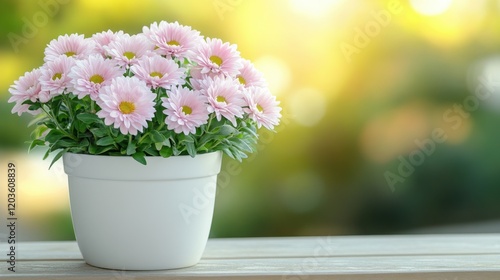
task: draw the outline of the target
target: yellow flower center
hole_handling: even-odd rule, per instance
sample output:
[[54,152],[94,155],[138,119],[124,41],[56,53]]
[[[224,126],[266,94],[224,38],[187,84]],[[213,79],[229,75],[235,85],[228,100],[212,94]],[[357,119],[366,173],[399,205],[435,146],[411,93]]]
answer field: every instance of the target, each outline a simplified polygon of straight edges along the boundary
[[151,78],[152,77],[156,77],[161,78],[163,77],[163,74],[160,73],[155,71],[155,72],[150,73]]
[[63,53],[68,57],[70,57],[76,55],[76,53],[71,51],[67,51],[69,52]]
[[218,65],[218,66],[222,66],[221,65],[223,62],[223,60],[218,56],[213,55],[210,57],[210,61]]
[[135,110],[135,106],[132,102],[124,101],[120,103],[119,106],[120,111],[124,114],[130,114],[134,112]]
[[92,76],[91,76],[89,80],[91,82],[95,84],[99,84],[103,82],[104,80],[105,79],[101,76],[97,74],[96,74]]
[[183,107],[182,105],[182,112],[186,115],[190,115],[192,112],[192,108],[188,106],[184,105]]
[[217,96],[216,99],[217,102],[226,102],[226,99],[222,96]]
[[258,104],[257,105],[256,107],[259,112],[263,112],[264,111],[262,106]]
[[179,42],[175,40],[172,40],[166,43],[169,45],[174,46],[180,46],[180,43]]
[[243,78],[244,77],[240,75],[236,78],[238,78],[238,80],[240,83],[241,84],[245,85],[246,84],[246,80]]
[[135,53],[127,51],[128,52],[124,52],[123,55],[129,59],[131,59],[135,58],[136,54],[135,56]]
[[57,73],[52,76],[52,80],[54,80],[54,81],[58,79],[61,79],[62,75],[62,73]]

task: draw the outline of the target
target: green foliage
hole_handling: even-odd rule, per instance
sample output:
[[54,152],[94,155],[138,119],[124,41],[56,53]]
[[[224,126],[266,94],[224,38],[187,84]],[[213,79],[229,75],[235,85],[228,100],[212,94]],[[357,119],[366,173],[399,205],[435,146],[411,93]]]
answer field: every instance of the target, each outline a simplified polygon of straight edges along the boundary
[[43,112],[29,124],[36,126],[31,135],[32,139],[29,149],[31,150],[38,146],[49,146],[44,158],[48,157],[50,153],[56,153],[51,165],[59,159],[65,152],[96,155],[125,156],[131,156],[140,163],[147,164],[146,156],[157,156],[166,157],[182,155],[189,155],[193,157],[199,154],[217,151],[222,151],[232,158],[240,161],[255,150],[258,137],[255,123],[249,118],[238,119],[235,127],[226,119],[217,120],[213,113],[210,117],[208,123],[198,128],[195,134],[178,134],[166,128],[160,100],[162,96],[167,96],[167,91],[157,91],[156,115],[143,132],[136,135],[123,135],[120,130],[104,123],[96,114],[100,109],[96,103],[88,96],[82,99],[71,93],[56,96],[46,103],[26,101],[25,104],[30,104],[30,110],[39,110]]

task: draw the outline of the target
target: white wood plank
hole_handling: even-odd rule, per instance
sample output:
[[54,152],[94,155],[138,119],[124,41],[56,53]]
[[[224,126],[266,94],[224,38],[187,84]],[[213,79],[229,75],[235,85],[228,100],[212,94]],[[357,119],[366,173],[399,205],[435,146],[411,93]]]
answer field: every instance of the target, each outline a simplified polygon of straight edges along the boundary
[[[394,236],[346,236],[324,237],[247,238],[209,239],[203,259],[253,258],[266,257],[349,256],[385,256],[412,255],[475,254],[500,253],[500,234],[469,234],[467,235],[416,235]],[[63,241],[61,242],[25,242],[18,245],[18,259],[25,260],[54,260],[71,259],[75,260],[83,259],[75,242]],[[0,260],[5,260],[7,256],[1,255]]]
[[466,235],[431,235],[355,236],[304,237],[274,238],[254,238],[216,239],[210,240],[207,246],[205,257],[208,258],[271,257],[324,256],[366,256],[375,255],[384,256],[434,254],[464,254],[487,253],[500,253],[500,234],[468,234]]
[[[63,278],[68,279],[77,279],[86,277],[90,279],[133,279],[215,279],[231,279],[237,277],[244,277],[248,279],[281,279],[285,280],[300,279],[320,279],[328,276],[332,279],[359,279],[358,276],[368,275],[375,276],[379,279],[419,279],[471,279],[464,276],[471,275],[482,276],[478,279],[500,279],[500,255],[470,255],[466,256],[405,256],[396,258],[388,256],[380,257],[344,257],[307,259],[297,258],[285,258],[273,259],[269,258],[255,259],[203,260],[194,267],[175,270],[132,272],[125,272],[101,269],[89,266],[81,261],[34,261],[20,262],[15,276],[24,279],[32,278],[43,279]],[[433,278],[428,275],[433,275],[440,278]]]
[[[204,255],[198,266],[183,269],[162,271],[132,272],[99,269],[85,264],[75,242],[32,242],[18,244],[17,273],[7,273],[5,260],[0,268],[0,275],[8,280],[15,275],[15,279],[186,279],[235,279],[278,279],[287,280],[318,279],[424,279],[429,280],[500,279],[500,234],[479,234],[477,235],[433,235],[377,236],[313,237],[210,239]],[[8,244],[2,243],[2,248]]]

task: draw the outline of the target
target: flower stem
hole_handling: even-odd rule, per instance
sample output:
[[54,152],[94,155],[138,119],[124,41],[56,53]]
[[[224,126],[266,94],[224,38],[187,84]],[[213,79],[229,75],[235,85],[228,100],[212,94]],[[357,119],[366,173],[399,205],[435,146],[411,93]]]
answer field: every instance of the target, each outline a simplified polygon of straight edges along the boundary
[[209,133],[212,120],[213,120],[214,116],[215,115],[211,114],[208,121],[205,132],[208,133]]
[[138,142],[138,145],[142,143],[142,140],[143,142],[145,138],[146,140],[146,138],[149,134],[149,132],[147,132],[141,137],[140,138]]
[[54,123],[59,129],[61,132],[70,138],[76,141],[78,141],[78,138],[73,135],[65,130],[60,124],[55,116],[50,113],[50,110],[46,110],[43,105],[42,107],[41,105],[42,110],[49,116]]

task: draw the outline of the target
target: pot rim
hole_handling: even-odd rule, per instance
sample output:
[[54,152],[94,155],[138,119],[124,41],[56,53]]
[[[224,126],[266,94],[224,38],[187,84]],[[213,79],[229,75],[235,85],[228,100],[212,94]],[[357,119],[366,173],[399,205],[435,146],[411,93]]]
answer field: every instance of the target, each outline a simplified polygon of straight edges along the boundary
[[68,176],[106,180],[133,181],[172,180],[197,178],[216,175],[221,171],[222,151],[217,151],[203,154],[199,154],[194,157],[188,155],[174,156],[166,158],[159,156],[150,156],[146,157],[147,165],[142,165],[130,156],[117,156],[95,155],[67,153],[63,155],[63,159],[64,171]]

